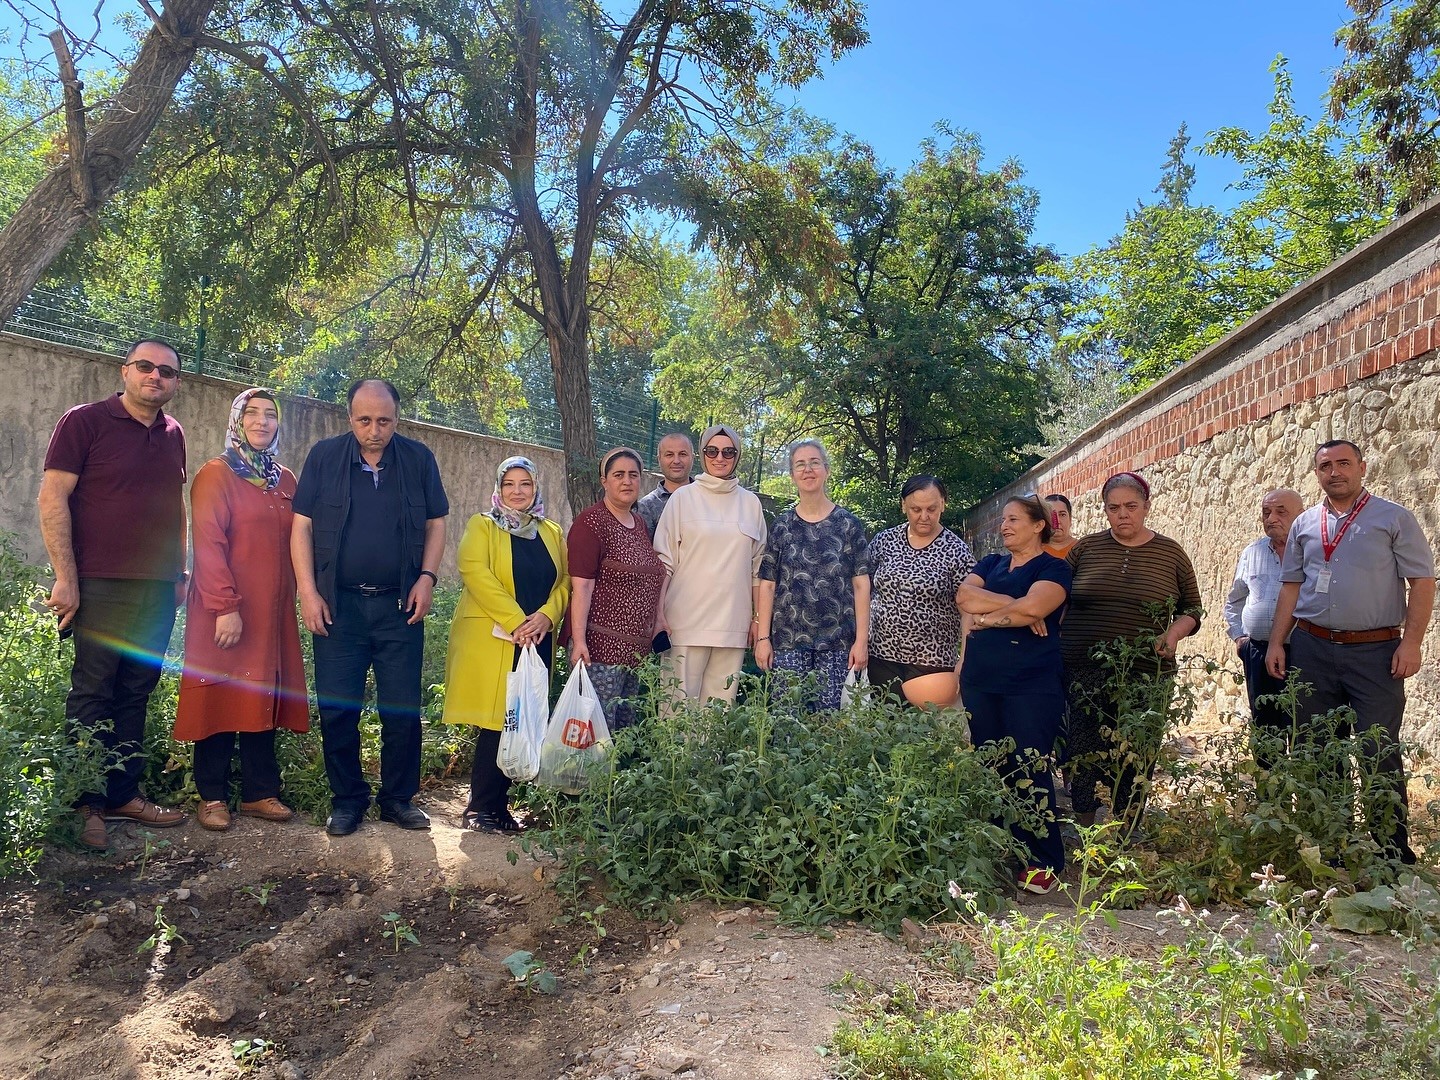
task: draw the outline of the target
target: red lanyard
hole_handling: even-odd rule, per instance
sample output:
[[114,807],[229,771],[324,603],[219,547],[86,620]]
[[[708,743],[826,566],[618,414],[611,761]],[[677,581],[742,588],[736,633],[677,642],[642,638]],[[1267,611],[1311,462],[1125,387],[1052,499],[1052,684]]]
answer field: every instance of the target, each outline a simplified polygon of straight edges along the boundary
[[1324,558],[1327,564],[1353,521],[1369,500],[1371,494],[1367,491],[1363,491],[1361,497],[1357,500],[1352,509],[1345,517],[1339,528],[1333,544],[1329,539],[1328,526],[1329,509],[1328,504],[1322,509],[1321,526],[1321,536]]

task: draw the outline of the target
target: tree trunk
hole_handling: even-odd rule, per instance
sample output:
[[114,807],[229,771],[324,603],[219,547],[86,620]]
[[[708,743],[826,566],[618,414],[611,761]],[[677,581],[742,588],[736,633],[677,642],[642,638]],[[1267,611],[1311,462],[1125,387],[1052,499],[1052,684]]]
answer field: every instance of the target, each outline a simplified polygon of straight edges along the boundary
[[[161,17],[161,25],[151,28],[113,103],[84,143],[84,160],[76,167],[70,161],[54,169],[36,186],[0,232],[0,323],[6,321],[69,242],[118,190],[171,99],[195,54],[194,36],[201,32],[216,0],[170,0]],[[75,185],[72,177],[88,175],[89,185]],[[77,186],[87,191],[88,199],[77,192]]]
[[[582,324],[574,334],[564,335],[551,325],[546,327],[551,356],[557,407],[560,415],[567,476],[567,494],[572,512],[577,514],[599,499],[598,469],[599,465],[588,356],[588,311],[581,318]],[[575,302],[583,306],[583,297]]]

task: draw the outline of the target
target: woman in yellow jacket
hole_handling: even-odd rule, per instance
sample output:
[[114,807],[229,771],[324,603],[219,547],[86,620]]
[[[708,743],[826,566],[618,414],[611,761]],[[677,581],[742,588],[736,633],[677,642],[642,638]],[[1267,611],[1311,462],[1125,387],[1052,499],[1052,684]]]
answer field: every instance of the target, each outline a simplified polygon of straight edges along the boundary
[[446,668],[446,692],[443,719],[448,722],[474,724],[480,728],[472,771],[471,792],[462,826],[475,831],[514,832],[520,828],[508,809],[509,778],[495,764],[506,711],[507,676],[516,666],[522,646],[534,643],[548,668],[553,662],[553,633],[568,605],[570,586],[563,532],[557,524],[546,519],[534,463],[523,457],[511,457],[499,465],[491,512],[470,517],[457,554],[463,590],[451,627]]

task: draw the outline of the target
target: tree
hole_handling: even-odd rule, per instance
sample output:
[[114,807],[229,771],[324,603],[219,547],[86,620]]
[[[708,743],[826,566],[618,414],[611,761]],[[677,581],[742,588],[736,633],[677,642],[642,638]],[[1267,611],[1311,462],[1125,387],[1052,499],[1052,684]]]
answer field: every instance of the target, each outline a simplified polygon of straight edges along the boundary
[[87,129],[81,84],[76,76],[63,29],[52,35],[64,87],[68,159],[42,179],[0,230],[0,322],[7,320],[55,258],[119,188],[167,106],[195,54],[197,39],[216,0],[170,0],[143,42],[135,60],[114,99],[93,131]]
[[1303,280],[1315,274],[1389,223],[1394,213],[1359,176],[1366,154],[1364,137],[1325,117],[1314,123],[1296,110],[1288,64],[1282,55],[1271,66],[1275,87],[1269,110],[1271,121],[1267,130],[1254,135],[1238,127],[1224,127],[1208,135],[1202,154],[1234,161],[1243,171],[1231,189],[1247,194],[1225,217],[1216,238],[1221,290],[1227,295],[1238,319],[1250,316]]
[[[1013,161],[987,171],[977,138],[942,127],[904,174],[882,166],[868,145],[832,137],[802,156],[737,177],[734,204],[707,236],[744,286],[748,319],[728,321],[727,349],[742,343],[746,375],[766,396],[773,429],[819,435],[837,451],[839,489],[874,522],[894,518],[898,486],[913,472],[933,472],[946,480],[956,507],[985,493],[1033,460],[1015,448],[1036,441],[1043,391],[1033,351],[1054,298],[1037,283],[1037,267],[1053,255],[1029,242],[1037,198]],[[735,368],[716,359],[714,366],[728,377]]]
[[1217,286],[1216,257],[1222,217],[1215,209],[1190,203],[1196,167],[1188,160],[1189,137],[1184,124],[1171,140],[1156,192],[1161,197],[1128,213],[1124,228],[1110,243],[1050,268],[1057,278],[1073,290],[1074,297],[1066,312],[1070,328],[1062,340],[1072,351],[1109,350],[1119,357],[1132,388],[1138,390],[1162,377],[1233,326],[1234,312]]
[[1336,43],[1343,46],[1347,57],[1334,76],[1331,88],[1331,112],[1334,120],[1356,120],[1373,143],[1357,174],[1380,202],[1393,202],[1398,213],[1405,213],[1430,197],[1440,188],[1440,0],[1347,0],[1356,17],[1337,32]]
[[1141,205],[1127,217],[1126,228],[1109,243],[1054,269],[1056,276],[1074,288],[1074,299],[1066,314],[1070,323],[1060,338],[1061,351],[1076,355],[1112,354],[1125,374],[1125,387],[1133,393],[1165,376],[1300,282],[1319,271],[1386,224],[1393,213],[1356,174],[1365,153],[1365,137],[1326,118],[1314,123],[1295,109],[1291,79],[1283,56],[1272,65],[1275,87],[1267,130],[1257,133],[1230,126],[1210,133],[1200,151],[1203,157],[1228,159],[1240,166],[1241,176],[1230,188],[1244,195],[1229,212],[1190,203],[1196,168],[1187,160],[1188,137],[1183,126],[1171,143],[1154,203]]
[[[273,161],[296,181],[313,175],[332,212],[356,217],[369,211],[354,199],[354,186],[388,185],[421,235],[443,218],[469,240],[468,257],[456,253],[456,278],[471,280],[477,300],[496,293],[530,319],[543,337],[562,425],[572,506],[594,499],[596,447],[589,351],[592,322],[607,275],[596,271],[630,261],[636,244],[626,214],[640,207],[685,214],[687,181],[703,138],[731,138],[740,127],[764,118],[767,86],[796,86],[816,74],[818,62],[864,42],[857,0],[639,0],[627,17],[590,0],[504,0],[477,8],[447,0],[378,0],[340,6],[325,0],[258,0],[201,42],[267,81],[313,147],[303,160],[288,147]],[[454,313],[457,334],[468,324],[464,311]]]

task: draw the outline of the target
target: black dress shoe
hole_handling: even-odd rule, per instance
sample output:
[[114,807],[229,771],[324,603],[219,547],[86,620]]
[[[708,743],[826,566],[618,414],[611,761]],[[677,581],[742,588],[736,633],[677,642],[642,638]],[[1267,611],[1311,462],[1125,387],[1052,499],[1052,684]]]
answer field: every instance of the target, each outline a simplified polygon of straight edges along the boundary
[[328,835],[339,837],[355,833],[364,819],[366,811],[361,809],[333,808],[326,824],[326,831]]
[[382,806],[380,810],[380,820],[398,825],[402,828],[412,830],[424,830],[430,828],[430,819],[428,815],[408,802]]

